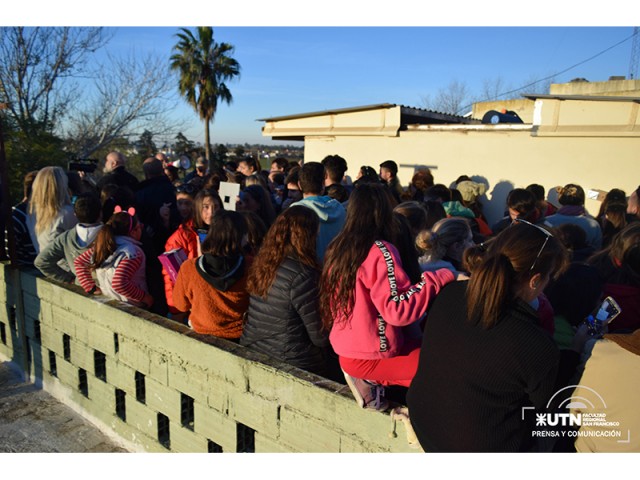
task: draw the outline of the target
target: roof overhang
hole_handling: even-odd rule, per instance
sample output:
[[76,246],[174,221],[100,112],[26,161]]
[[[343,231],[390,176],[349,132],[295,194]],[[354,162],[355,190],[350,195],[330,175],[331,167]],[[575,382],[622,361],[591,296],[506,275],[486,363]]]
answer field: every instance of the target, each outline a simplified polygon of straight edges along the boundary
[[640,103],[640,97],[639,97],[608,95],[605,96],[577,95],[547,94],[523,94],[522,97],[532,100],[552,100],[575,101],[606,102],[627,102]]
[[533,117],[534,135],[539,136],[576,136],[589,137],[610,136],[637,137],[640,133],[640,97],[616,96],[554,95],[525,95],[525,97],[535,100]]
[[263,136],[269,136],[280,139],[295,140],[302,140],[306,137],[315,136],[397,136],[399,131],[404,130],[411,124],[471,124],[480,122],[475,119],[428,110],[387,103],[369,105],[265,118],[260,120],[266,122],[262,129]]

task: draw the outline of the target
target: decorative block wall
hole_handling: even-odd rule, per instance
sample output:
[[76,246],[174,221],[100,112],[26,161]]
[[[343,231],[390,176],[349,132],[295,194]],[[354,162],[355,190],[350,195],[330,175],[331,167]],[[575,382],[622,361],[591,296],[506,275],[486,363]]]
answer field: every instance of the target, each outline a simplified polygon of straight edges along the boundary
[[45,389],[105,429],[109,429],[136,450],[152,452],[387,452],[418,452],[408,444],[404,424],[387,414],[360,409],[346,386],[300,370],[225,340],[196,334],[187,327],[137,308],[118,305],[101,297],[87,297],[78,287],[59,284],[37,276],[32,272],[15,270],[3,263],[0,269],[0,337],[0,357],[14,361]]

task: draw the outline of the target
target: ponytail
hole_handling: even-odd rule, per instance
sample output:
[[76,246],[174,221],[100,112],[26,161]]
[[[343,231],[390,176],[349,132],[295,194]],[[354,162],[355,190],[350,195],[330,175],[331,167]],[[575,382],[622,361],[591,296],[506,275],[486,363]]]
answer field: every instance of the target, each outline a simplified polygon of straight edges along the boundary
[[446,255],[447,247],[443,245],[438,234],[430,230],[423,230],[417,235],[415,243],[418,250],[422,255],[428,254],[432,260],[437,260],[441,259]]
[[131,231],[138,225],[138,221],[135,215],[135,210],[133,210],[134,214],[116,209],[117,210],[98,232],[92,245],[93,251],[93,259],[90,265],[90,269],[94,270],[100,267],[105,260],[116,250],[115,236],[119,236],[130,235]]
[[467,307],[469,320],[489,329],[498,323],[510,304],[518,298],[520,289],[529,282],[534,275],[539,274],[544,278],[551,278],[562,272],[568,263],[567,251],[560,241],[549,232],[535,225],[520,221],[511,225],[486,244],[487,252],[482,256],[472,274],[467,289]]
[[90,269],[94,270],[100,267],[105,260],[115,251],[115,235],[114,230],[111,224],[107,223],[99,230],[93,243],[93,260],[90,265]]
[[481,266],[470,278],[467,290],[467,303],[470,320],[474,323],[479,323],[485,328],[491,328],[497,323],[512,293],[511,289],[515,284],[516,273],[508,257],[502,254],[487,256],[482,261]]
[[458,217],[451,217],[442,219],[435,223],[431,229],[422,231],[417,235],[415,243],[421,254],[429,254],[431,261],[440,260],[446,256],[449,250],[454,244],[465,241],[471,234],[471,229],[467,219]]

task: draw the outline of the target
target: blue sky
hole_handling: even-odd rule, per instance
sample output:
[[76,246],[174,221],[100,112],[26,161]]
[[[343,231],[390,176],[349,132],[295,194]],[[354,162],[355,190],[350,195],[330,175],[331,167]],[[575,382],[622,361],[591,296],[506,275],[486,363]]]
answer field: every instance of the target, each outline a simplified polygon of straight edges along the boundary
[[[629,37],[633,32],[632,27],[592,28],[434,27],[214,27],[214,36],[235,46],[235,57],[242,67],[240,80],[229,83],[235,101],[229,106],[220,106],[211,132],[214,138],[228,142],[255,142],[269,140],[260,134],[260,118],[386,102],[421,107],[425,95],[433,96],[454,81],[464,82],[472,92],[481,93],[483,82],[501,79],[507,89],[516,89],[536,79],[546,78],[586,60]],[[603,81],[614,75],[628,75],[632,41],[627,41],[564,73],[555,76],[555,83],[562,83],[582,76],[590,81]],[[118,27],[108,49],[127,49],[135,46],[137,53],[148,50],[169,56],[178,28],[144,28]],[[548,93],[531,86],[526,93]],[[201,129],[196,123],[193,136]],[[191,115],[185,106],[185,115]]]
[[[115,36],[105,49],[116,55],[134,50],[140,54],[150,52],[169,58],[179,25],[212,24],[216,40],[231,43],[242,69],[240,79],[229,84],[234,100],[230,106],[220,105],[211,131],[213,143],[271,143],[270,137],[261,137],[259,118],[388,102],[422,108],[425,95],[433,97],[453,81],[464,82],[472,94],[481,94],[483,82],[501,80],[506,89],[516,89],[536,79],[554,76],[554,83],[563,83],[580,76],[592,81],[603,81],[614,75],[627,76],[631,52],[633,27],[612,18],[604,11],[584,24],[605,26],[542,27],[526,25],[522,20],[554,19],[564,26],[579,21],[574,12],[553,9],[562,15],[549,16],[554,4],[545,0],[529,7],[515,18],[503,17],[488,8],[493,2],[456,3],[452,11],[428,10],[433,15],[412,16],[411,0],[392,10],[391,4],[372,1],[366,5],[387,8],[369,16],[348,9],[344,15],[338,15],[339,2],[331,1],[308,5],[308,13],[284,14],[277,9],[265,10],[265,3],[241,9],[241,1],[234,9],[215,16],[212,10],[203,16],[177,11],[174,2],[170,10],[161,8],[169,3],[154,3],[164,13],[160,17],[114,12],[103,17],[74,20],[80,24],[111,25]],[[191,126],[183,132],[191,139],[201,141],[203,127],[190,107],[183,103],[171,116],[187,119]],[[433,18],[443,24],[456,25],[456,17],[462,26],[409,26],[414,23],[428,25]],[[38,24],[40,16],[29,14],[23,24]],[[490,11],[492,27],[482,25],[487,15]],[[69,24],[69,18],[56,23],[54,17],[48,24]],[[526,93],[546,93],[532,86]],[[470,17],[482,3],[479,18]],[[422,9],[425,3],[413,2]],[[582,62],[579,66],[556,75]]]

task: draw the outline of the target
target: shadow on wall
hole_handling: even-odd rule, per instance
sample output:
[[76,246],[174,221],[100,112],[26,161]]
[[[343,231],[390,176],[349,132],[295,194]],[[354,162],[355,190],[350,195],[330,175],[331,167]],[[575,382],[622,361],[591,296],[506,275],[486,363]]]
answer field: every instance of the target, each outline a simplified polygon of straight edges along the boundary
[[[42,388],[43,370],[45,367],[43,353],[41,328],[42,308],[40,297],[25,293],[25,291],[32,292],[37,290],[36,276],[32,276],[20,275],[21,282],[20,286],[24,300],[24,332],[26,332],[25,342],[28,367],[27,371],[31,376],[33,382],[38,388]],[[55,365],[55,361],[51,362],[50,357],[47,362]]]
[[495,185],[490,193],[491,195],[491,201],[493,212],[492,218],[489,223],[492,224],[504,217],[504,213],[506,208],[506,203],[508,195],[515,187],[515,186],[512,182],[503,180],[499,182]]
[[[13,362],[20,367],[25,378],[31,376],[37,388],[42,388],[42,373],[43,365],[42,350],[39,346],[41,341],[41,330],[40,326],[41,310],[41,304],[40,299],[24,293],[25,289],[21,282],[35,281],[34,277],[20,275],[19,270],[7,269],[4,274],[9,274],[5,281],[6,315],[7,323],[0,321],[0,341],[3,347],[10,347],[11,353],[10,357]],[[35,269],[30,273],[36,273]]]

